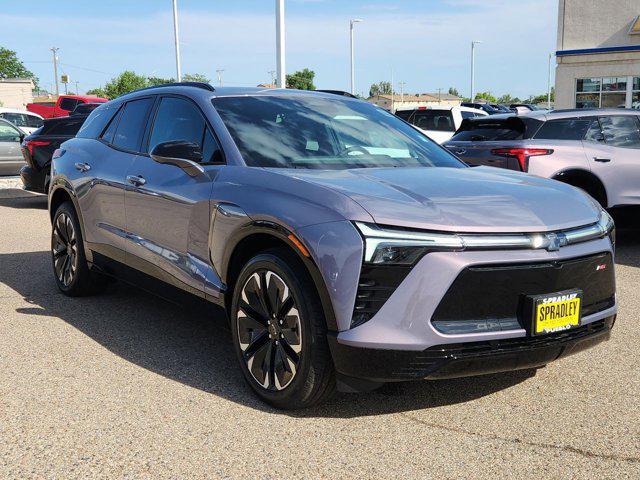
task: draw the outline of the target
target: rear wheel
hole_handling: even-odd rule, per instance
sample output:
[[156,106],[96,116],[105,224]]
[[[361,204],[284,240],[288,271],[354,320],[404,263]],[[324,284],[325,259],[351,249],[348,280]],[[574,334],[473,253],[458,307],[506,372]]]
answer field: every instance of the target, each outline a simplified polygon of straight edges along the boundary
[[74,207],[70,202],[65,202],[59,206],[54,215],[52,227],[51,245],[52,263],[55,280],[60,291],[69,296],[79,296],[93,293],[101,289],[104,285],[104,279],[92,274],[89,269],[85,255],[83,241],[79,223]]
[[242,270],[235,284],[232,306],[232,332],[236,351],[245,379],[260,398],[276,407],[289,409],[304,408],[320,402],[330,395],[335,387],[334,371],[326,338],[326,323],[317,292],[305,268],[293,254],[283,249],[274,249],[258,255],[250,260]]

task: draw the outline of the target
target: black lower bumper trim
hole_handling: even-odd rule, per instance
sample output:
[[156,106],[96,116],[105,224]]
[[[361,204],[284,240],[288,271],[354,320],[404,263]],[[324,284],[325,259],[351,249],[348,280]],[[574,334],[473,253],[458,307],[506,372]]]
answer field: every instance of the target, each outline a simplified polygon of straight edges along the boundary
[[615,321],[615,315],[568,331],[533,337],[531,336],[499,340],[440,345],[421,351],[408,351],[359,348],[338,343],[336,337],[329,337],[329,342],[336,370],[342,375],[380,382],[399,381],[423,379],[437,379],[461,377],[540,367],[555,360],[589,348],[609,338],[611,329]]

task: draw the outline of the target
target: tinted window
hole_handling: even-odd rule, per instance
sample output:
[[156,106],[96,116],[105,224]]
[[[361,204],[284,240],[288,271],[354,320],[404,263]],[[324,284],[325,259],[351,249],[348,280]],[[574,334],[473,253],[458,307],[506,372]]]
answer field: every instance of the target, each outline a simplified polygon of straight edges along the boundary
[[600,117],[601,126],[607,144],[618,147],[633,148],[640,148],[640,135],[638,121],[635,116],[611,116],[607,117]]
[[8,124],[4,122],[0,122],[0,142],[16,142],[20,140],[20,133],[15,128]]
[[64,110],[70,111],[74,110],[78,102],[76,99],[68,98],[63,98],[60,102],[60,106],[58,107]]
[[108,126],[104,131],[101,138],[108,143],[112,143],[115,135],[115,132],[122,114],[123,108],[121,107],[118,111],[118,113],[113,117]]
[[80,128],[82,124],[82,119],[68,119],[70,120],[58,121],[47,130],[47,135],[66,136],[75,136]]
[[442,166],[463,168],[464,164],[413,128],[389,113],[368,103],[341,97],[330,98],[304,94],[290,94],[285,96],[271,95],[215,98],[213,103],[223,120],[247,164],[251,166],[319,169],[363,168],[367,167]]
[[0,113],[0,117],[10,122],[19,127],[28,127],[27,120],[27,115],[19,113],[3,112],[5,113]]
[[122,110],[121,117],[112,141],[113,145],[123,149],[136,152],[140,150],[140,146],[146,126],[148,113],[155,99],[151,98],[142,98],[144,99],[134,100],[126,103]]
[[582,140],[592,122],[590,119],[559,119],[545,122],[535,135],[534,139],[563,140]]
[[585,135],[584,140],[591,142],[600,143],[604,141],[604,137],[598,119],[593,119]]
[[451,110],[417,110],[410,118],[408,122],[423,130],[440,131],[455,131],[455,127]]
[[203,158],[203,162],[208,163],[219,163],[223,162],[223,158],[221,150],[215,138],[211,133],[208,128],[205,128],[204,137],[202,146]]
[[466,111],[461,111],[461,115],[463,119],[469,118],[473,118],[477,115],[475,113]]
[[33,115],[27,115],[27,123],[28,127],[34,128],[35,127],[41,127],[43,124],[43,119],[40,118]]
[[103,107],[93,111],[86,119],[82,125],[77,135],[78,137],[85,138],[97,138],[102,132],[109,121],[117,111],[117,109],[110,106],[108,107]]
[[172,97],[168,97],[162,99],[156,115],[149,143],[149,151],[152,151],[157,144],[169,141],[188,141],[202,146],[202,142],[205,128],[205,121],[202,115],[190,101],[184,99]]

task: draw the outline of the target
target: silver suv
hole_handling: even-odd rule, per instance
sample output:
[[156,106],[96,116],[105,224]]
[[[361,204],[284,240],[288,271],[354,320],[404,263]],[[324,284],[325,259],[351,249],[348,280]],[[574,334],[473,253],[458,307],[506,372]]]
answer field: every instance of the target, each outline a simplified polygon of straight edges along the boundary
[[582,188],[607,208],[640,204],[640,121],[638,111],[619,109],[581,109],[550,112],[534,112],[523,116],[503,115],[465,120],[454,136],[444,145],[454,154],[471,166],[486,165],[528,172],[543,177],[555,179]]

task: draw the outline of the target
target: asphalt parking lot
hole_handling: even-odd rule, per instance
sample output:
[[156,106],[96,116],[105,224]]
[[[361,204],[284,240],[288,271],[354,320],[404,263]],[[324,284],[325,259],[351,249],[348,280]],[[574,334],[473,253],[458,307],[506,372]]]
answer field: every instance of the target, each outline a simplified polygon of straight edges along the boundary
[[0,190],[0,478],[422,478],[640,478],[640,346],[637,313],[640,309],[640,230],[619,231],[617,274],[620,311],[611,341],[535,372],[527,371],[465,379],[395,385],[368,394],[352,395],[340,394],[314,410],[290,413],[273,410],[255,399],[241,377],[220,312],[207,315],[170,304],[119,283],[100,296],[70,300],[56,291],[49,261],[49,225],[45,198],[9,188]]

